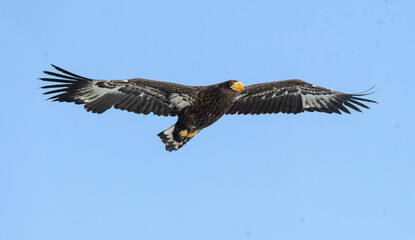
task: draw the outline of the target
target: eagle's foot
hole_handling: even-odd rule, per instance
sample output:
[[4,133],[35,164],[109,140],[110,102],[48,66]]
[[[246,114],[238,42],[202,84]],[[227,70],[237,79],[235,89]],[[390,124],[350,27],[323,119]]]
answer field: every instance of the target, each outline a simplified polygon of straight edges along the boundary
[[198,130],[191,132],[187,131],[189,130],[183,130],[179,132],[179,135],[182,137],[192,138],[193,137],[200,131]]
[[182,137],[186,137],[188,133],[188,131],[187,130],[183,130],[179,132],[179,135]]
[[200,130],[196,130],[196,131],[191,132],[186,135],[186,137],[191,138],[195,136],[199,131]]

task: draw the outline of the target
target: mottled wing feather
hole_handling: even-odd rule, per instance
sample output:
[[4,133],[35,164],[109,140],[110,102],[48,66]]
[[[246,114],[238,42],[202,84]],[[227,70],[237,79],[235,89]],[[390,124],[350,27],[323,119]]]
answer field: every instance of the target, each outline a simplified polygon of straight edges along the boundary
[[86,110],[101,114],[112,107],[131,112],[145,114],[153,113],[160,116],[175,116],[184,108],[192,104],[197,93],[197,88],[172,83],[162,82],[138,78],[126,80],[96,80],[83,77],[72,73],[56,66],[51,65],[61,73],[46,71],[44,73],[58,78],[39,78],[44,81],[58,83],[58,84],[43,86],[42,89],[54,89],[43,94],[56,94],[49,98],[54,101],[65,102],[73,102],[77,104],[83,104]]
[[341,114],[342,112],[350,114],[348,107],[356,111],[361,112],[360,108],[370,108],[361,102],[377,103],[374,101],[360,97],[370,94],[368,91],[357,94],[347,94],[320,87],[297,79],[289,80],[265,83],[248,86],[237,96],[233,105],[226,114],[255,114],[278,113],[290,113],[297,114],[305,111],[312,112],[316,111],[320,112]]

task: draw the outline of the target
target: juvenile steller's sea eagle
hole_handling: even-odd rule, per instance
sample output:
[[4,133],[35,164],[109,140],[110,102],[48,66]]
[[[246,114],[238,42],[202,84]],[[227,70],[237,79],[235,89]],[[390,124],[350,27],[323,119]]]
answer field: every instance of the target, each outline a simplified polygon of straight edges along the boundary
[[189,141],[201,130],[211,125],[225,114],[246,114],[287,113],[297,114],[305,111],[312,112],[339,113],[343,112],[350,114],[349,108],[361,113],[360,107],[370,109],[363,102],[377,103],[376,102],[362,97],[372,93],[367,91],[362,93],[354,94],[347,94],[320,87],[297,79],[256,84],[244,87],[242,83],[235,80],[231,80],[208,86],[189,86],[138,78],[123,80],[96,80],[77,75],[56,66],[52,65],[60,73],[44,71],[44,73],[53,77],[39,78],[44,81],[53,82],[58,84],[42,86],[43,89],[56,88],[43,94],[55,94],[48,99],[60,102],[73,102],[77,104],[83,104],[87,111],[100,114],[111,108],[125,110],[139,114],[147,114],[152,113],[159,116],[178,116],[177,123],[158,134],[165,146],[167,151],[177,150]]

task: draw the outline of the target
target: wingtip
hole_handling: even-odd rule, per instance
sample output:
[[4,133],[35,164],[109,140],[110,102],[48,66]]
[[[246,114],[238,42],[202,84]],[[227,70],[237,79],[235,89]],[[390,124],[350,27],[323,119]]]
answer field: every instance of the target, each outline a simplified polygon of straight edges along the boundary
[[61,72],[62,72],[63,69],[57,66],[58,65],[50,64],[53,68]]
[[374,91],[370,91],[373,90],[376,86],[377,85],[373,85],[372,87],[367,90],[364,91],[359,93],[357,93],[352,95],[360,96],[364,96],[373,94],[381,90],[378,90],[380,89]]

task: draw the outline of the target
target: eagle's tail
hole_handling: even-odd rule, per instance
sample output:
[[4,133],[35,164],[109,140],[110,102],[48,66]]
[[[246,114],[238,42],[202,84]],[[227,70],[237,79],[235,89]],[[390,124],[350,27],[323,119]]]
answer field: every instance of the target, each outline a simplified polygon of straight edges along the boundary
[[159,136],[162,141],[166,146],[166,150],[170,152],[174,150],[175,151],[179,149],[191,139],[193,137],[184,137],[182,141],[178,141],[174,140],[173,136],[174,128],[175,130],[175,125],[172,126],[162,132],[161,132],[156,136]]

